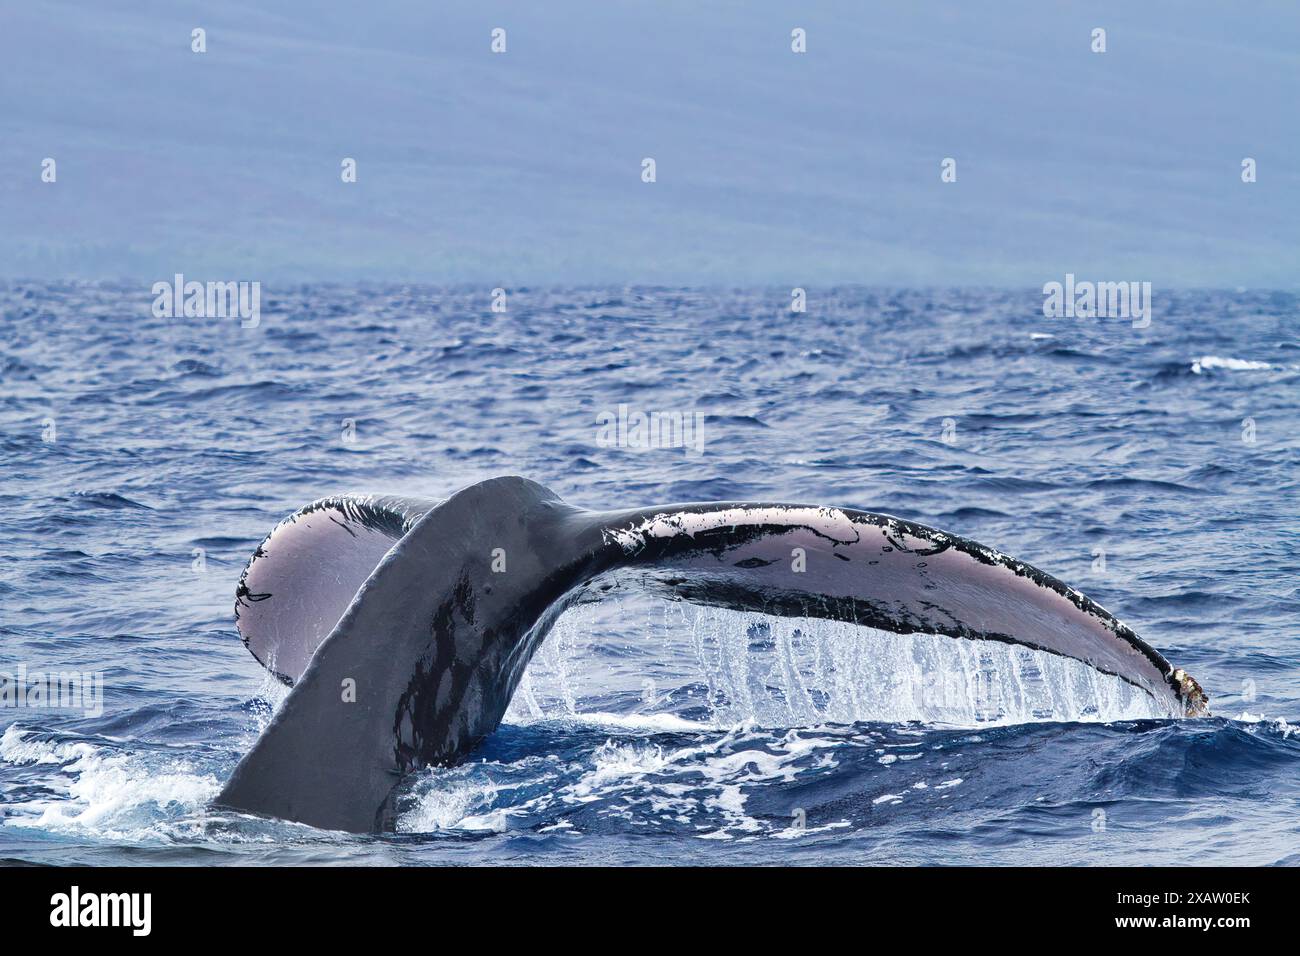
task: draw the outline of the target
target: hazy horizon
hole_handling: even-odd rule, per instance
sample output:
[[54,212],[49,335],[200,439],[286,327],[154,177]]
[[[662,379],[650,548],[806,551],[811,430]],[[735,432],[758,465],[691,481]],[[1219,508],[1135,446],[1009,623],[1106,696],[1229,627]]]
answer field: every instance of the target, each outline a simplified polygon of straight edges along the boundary
[[[1280,3],[1254,5],[1249,15],[1213,4],[1003,4],[994,17],[951,2],[865,9],[843,3],[803,10],[772,4],[560,3],[537,10],[493,2],[442,9],[396,0],[337,11],[289,0],[268,11],[244,0],[219,6],[149,0],[112,7],[73,0],[6,10],[0,52],[16,81],[0,88],[0,278],[154,282],[179,272],[198,280],[257,280],[269,284],[375,281],[444,286],[824,287],[1037,289],[1070,273],[1095,281],[1150,281],[1156,289],[1300,288],[1300,137],[1293,110],[1300,97],[1300,8]],[[206,30],[206,53],[191,52],[192,28]],[[506,53],[492,53],[492,29],[506,29]],[[956,159],[956,182],[940,182],[943,159]],[[343,159],[357,160],[357,182],[341,181]],[[807,53],[791,51],[793,28],[805,29]],[[1256,160],[1257,182],[1242,182],[1241,162]],[[643,158],[655,158],[656,182],[642,182]],[[1106,29],[1106,53],[1091,51],[1096,27]],[[41,181],[45,158],[56,160],[56,182]]]

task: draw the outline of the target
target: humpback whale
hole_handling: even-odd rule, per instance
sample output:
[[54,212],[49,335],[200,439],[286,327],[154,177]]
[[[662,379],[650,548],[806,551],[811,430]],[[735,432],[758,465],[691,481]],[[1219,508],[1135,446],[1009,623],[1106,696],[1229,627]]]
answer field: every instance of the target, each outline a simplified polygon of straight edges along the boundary
[[282,521],[257,548],[241,576],[236,595],[236,625],[249,652],[292,691],[214,801],[216,806],[350,832],[377,832],[392,827],[392,793],[404,774],[423,766],[455,763],[497,728],[535,650],[564,609],[621,587],[639,587],[675,600],[779,615],[828,618],[890,631],[1008,642],[1080,661],[1148,692],[1170,716],[1203,716],[1209,702],[1198,684],[1091,599],[1036,568],[962,537],[883,514],[833,507],[747,502],[696,503],[603,512],[574,507],[534,481],[502,476],[472,485],[444,500],[348,495],[318,499]]

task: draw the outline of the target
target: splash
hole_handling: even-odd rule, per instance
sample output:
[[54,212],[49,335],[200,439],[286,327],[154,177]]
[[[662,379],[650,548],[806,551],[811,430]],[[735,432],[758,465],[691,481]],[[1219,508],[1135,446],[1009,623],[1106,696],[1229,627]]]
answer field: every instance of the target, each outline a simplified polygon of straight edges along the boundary
[[1220,369],[1230,371],[1251,371],[1272,370],[1280,367],[1267,362],[1209,355],[1193,359],[1191,366],[1191,371],[1196,374],[1201,374],[1205,371]]
[[63,833],[90,833],[102,838],[132,841],[158,838],[158,825],[200,815],[220,786],[216,776],[200,769],[193,761],[174,753],[129,753],[116,750],[110,741],[100,739],[71,741],[50,739],[48,735],[10,725],[0,737],[0,760],[16,766],[47,765],[52,771],[43,775],[43,787],[28,799],[9,803],[4,825]]
[[[625,721],[647,724],[664,715],[684,716],[718,729],[749,721],[765,727],[793,727],[864,722],[918,722],[947,727],[975,727],[1045,721],[1116,721],[1175,716],[1142,690],[1079,662],[1014,645],[930,635],[897,635],[851,624],[811,618],[784,618],[663,601],[664,609],[658,623],[651,614],[627,651],[612,644],[596,610],[584,608],[564,614],[529,668],[507,719],[516,723],[592,714],[611,705]],[[632,673],[637,659],[655,676]],[[604,657],[610,667],[591,666]]]

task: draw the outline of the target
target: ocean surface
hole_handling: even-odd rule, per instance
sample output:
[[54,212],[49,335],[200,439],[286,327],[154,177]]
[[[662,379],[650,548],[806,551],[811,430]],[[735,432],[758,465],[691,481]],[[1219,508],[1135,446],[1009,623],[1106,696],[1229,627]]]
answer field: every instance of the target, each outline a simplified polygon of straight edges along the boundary
[[[1041,292],[810,289],[807,313],[791,314],[789,289],[564,288],[511,290],[506,313],[491,312],[490,290],[383,286],[264,287],[257,328],[226,318],[154,318],[148,285],[0,283],[0,669],[16,688],[19,673],[86,672],[102,679],[102,707],[0,706],[0,860],[47,863],[614,864],[1300,864],[1300,300],[1284,292],[1157,292],[1149,328],[1121,319],[1045,319]],[[1038,566],[1094,597],[1205,686],[1213,717],[1171,720],[1082,667],[1010,647],[712,610],[632,595],[567,613],[534,660],[504,725],[461,766],[420,771],[403,784],[397,833],[366,838],[208,810],[208,803],[285,695],[239,643],[231,611],[241,566],[277,520],[316,497],[348,491],[440,496],[501,473],[525,475],[588,508],[721,499],[783,500],[880,510],[966,535]],[[619,408],[705,415],[701,449],[607,447],[598,440],[598,416]]]

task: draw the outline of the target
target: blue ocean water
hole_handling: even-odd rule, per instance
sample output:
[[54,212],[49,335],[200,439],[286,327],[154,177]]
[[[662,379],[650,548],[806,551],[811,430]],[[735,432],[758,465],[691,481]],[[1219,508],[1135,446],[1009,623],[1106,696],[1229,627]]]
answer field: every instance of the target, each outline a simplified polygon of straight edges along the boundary
[[[154,318],[148,288],[113,284],[0,285],[0,515],[0,672],[100,672],[103,713],[33,706],[0,708],[0,859],[68,863],[1300,863],[1300,613],[1297,475],[1300,462],[1300,304],[1294,294],[1252,291],[1159,293],[1148,329],[1117,319],[1044,319],[1039,292],[811,289],[807,314],[789,313],[789,289],[564,288],[511,290],[506,313],[491,312],[489,291],[378,285],[264,289],[261,320]],[[903,638],[827,622],[783,621],[633,597],[571,611],[539,652],[503,726],[463,766],[419,772],[405,783],[397,834],[362,838],[210,811],[206,805],[284,695],[238,642],[231,613],[236,579],[251,551],[279,518],[316,497],[344,490],[442,496],[479,479],[510,473],[532,477],[576,504],[598,508],[689,500],[774,499],[881,510],[958,532],[1038,565],[1096,598],[1206,687],[1214,717],[1165,720],[1088,674],[1031,653],[931,637]],[[703,450],[608,448],[597,442],[597,415],[618,408],[706,414]]]

